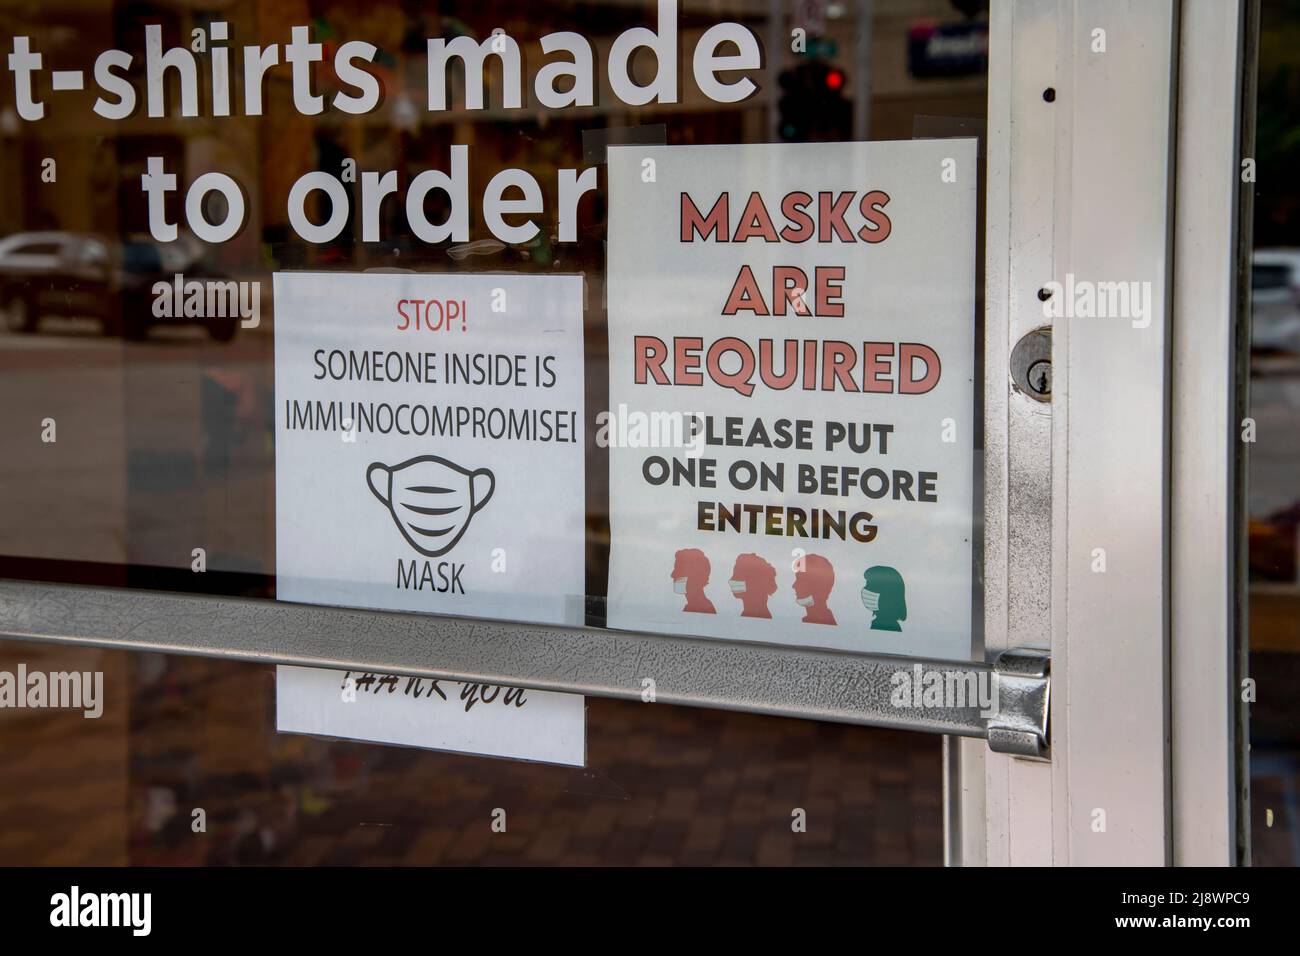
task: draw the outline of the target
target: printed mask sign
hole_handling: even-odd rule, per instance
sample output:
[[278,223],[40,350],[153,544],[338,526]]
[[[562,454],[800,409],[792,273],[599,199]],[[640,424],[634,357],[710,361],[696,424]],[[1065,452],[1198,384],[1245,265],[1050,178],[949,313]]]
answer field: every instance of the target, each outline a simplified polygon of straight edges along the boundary
[[277,273],[274,278],[276,398],[277,596],[284,600],[567,624],[583,622],[585,501],[584,497],[582,279],[577,276]]
[[608,285],[610,409],[596,438],[610,445],[611,553],[607,621],[614,627],[869,652],[962,659],[971,649],[976,151],[974,139],[901,142],[611,148]]
[[277,730],[282,733],[298,733],[577,766],[586,765],[585,697],[578,695],[446,680],[280,665],[277,669]]

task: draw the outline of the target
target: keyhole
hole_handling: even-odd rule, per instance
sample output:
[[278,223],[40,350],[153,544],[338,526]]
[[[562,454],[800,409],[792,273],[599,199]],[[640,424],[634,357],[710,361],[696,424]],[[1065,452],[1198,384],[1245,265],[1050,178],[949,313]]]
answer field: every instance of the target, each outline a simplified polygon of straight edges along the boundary
[[1047,403],[1052,400],[1051,333],[1049,328],[1039,328],[1026,333],[1016,344],[1010,357],[1010,371],[1013,385],[1021,394],[1036,402]]
[[1051,395],[1051,361],[1038,361],[1033,364],[1028,371],[1027,378],[1031,388],[1039,395]]

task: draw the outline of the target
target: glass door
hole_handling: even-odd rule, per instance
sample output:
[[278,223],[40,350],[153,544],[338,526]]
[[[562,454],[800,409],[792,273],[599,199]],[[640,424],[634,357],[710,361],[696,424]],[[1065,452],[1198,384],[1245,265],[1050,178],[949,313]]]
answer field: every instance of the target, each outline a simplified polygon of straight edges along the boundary
[[[0,283],[6,319],[0,339],[0,564],[4,673],[88,674],[83,708],[4,708],[1,864],[451,863],[934,864],[943,860],[942,731],[986,734],[978,700],[913,707],[858,692],[912,671],[895,653],[953,659],[985,678],[978,608],[982,186],[990,26],[982,4],[934,0],[823,2],[398,3],[246,2],[211,10],[114,2],[6,14],[12,83],[0,111]],[[846,554],[739,529],[652,563],[618,540],[620,526],[654,531],[650,485],[629,496],[610,464],[621,448],[600,431],[619,410],[611,373],[622,299],[613,271],[636,277],[650,260],[619,257],[644,224],[627,197],[644,172],[611,184],[617,151],[635,146],[661,162],[709,146],[674,174],[730,168],[736,177],[729,239],[762,249],[767,216],[798,234],[815,211],[826,243],[886,248],[888,194],[840,202],[835,169],[864,155],[919,196],[966,197],[951,259],[925,273],[870,272],[884,296],[956,315],[951,407],[927,409],[925,441],[954,464],[937,491],[925,461],[828,473],[823,497],[844,499],[812,540]],[[527,425],[554,434],[506,469],[424,436],[398,457],[376,452],[337,499],[322,490],[339,472],[322,452],[284,459],[304,431],[325,432],[331,454],[394,431],[435,429],[438,416],[391,401],[442,345],[404,347],[396,361],[325,322],[342,300],[329,294],[298,310],[290,276],[478,282],[539,310],[552,294],[578,302],[554,355],[562,389]],[[335,667],[364,694],[407,694],[414,678],[585,693],[586,765],[578,769],[276,732],[276,670],[268,661]],[[454,574],[440,578],[440,515],[400,513],[394,494],[445,486],[458,494],[456,537],[496,561],[486,523],[552,522],[553,561],[504,546],[502,567],[539,567],[519,584],[527,601],[456,612]],[[939,367],[926,335],[887,334],[890,350],[869,354],[819,353],[829,394],[931,389]],[[300,536],[365,510],[365,530],[401,552],[398,602],[378,603],[313,558],[352,553],[363,539],[343,529],[328,548]],[[837,274],[811,270],[754,286],[789,318],[842,309]],[[519,370],[467,359],[444,374],[478,377],[463,427],[487,429]],[[469,332],[453,297],[410,293],[392,320],[425,337]],[[611,562],[621,548],[623,592],[650,576],[671,628],[628,611],[614,621]],[[741,213],[754,183],[796,177],[808,173],[808,202]],[[904,558],[875,557],[871,511],[920,517],[923,534],[893,536]],[[300,395],[282,395],[277,358],[300,342],[311,344]],[[649,294],[671,302],[691,258],[660,266]],[[316,401],[315,382],[345,386],[364,379],[344,410]],[[527,482],[553,482],[542,506],[501,510]],[[916,244],[930,225],[917,204],[891,227]],[[796,493],[764,503],[792,522],[814,520]],[[681,612],[698,584],[720,624]],[[923,182],[898,156],[948,157]],[[289,517],[318,491],[327,504],[308,521]],[[959,504],[927,520],[935,494]],[[719,447],[730,443],[723,411],[715,413]],[[703,366],[682,344],[682,375]],[[885,425],[852,440],[886,442]],[[309,297],[327,280],[300,281]]]

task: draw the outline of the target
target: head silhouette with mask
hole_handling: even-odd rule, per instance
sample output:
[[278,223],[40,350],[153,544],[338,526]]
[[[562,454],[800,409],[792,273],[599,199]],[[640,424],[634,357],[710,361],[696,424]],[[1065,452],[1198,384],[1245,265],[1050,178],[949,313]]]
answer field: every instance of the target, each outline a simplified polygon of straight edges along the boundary
[[675,554],[672,576],[675,593],[686,596],[683,612],[715,613],[715,607],[705,593],[705,587],[709,582],[711,566],[707,556],[699,549],[679,549]]
[[803,623],[835,625],[836,621],[827,602],[835,581],[834,569],[829,560],[819,555],[809,554],[802,557],[802,570],[796,571],[793,587],[796,601],[804,610]]
[[874,566],[865,570],[863,587],[861,594],[864,606],[873,613],[871,630],[901,631],[900,622],[907,620],[907,611],[904,580],[896,569],[886,566]]
[[728,583],[733,594],[742,604],[742,617],[772,618],[767,606],[768,600],[777,590],[775,568],[759,555],[752,553],[741,554],[737,559]]

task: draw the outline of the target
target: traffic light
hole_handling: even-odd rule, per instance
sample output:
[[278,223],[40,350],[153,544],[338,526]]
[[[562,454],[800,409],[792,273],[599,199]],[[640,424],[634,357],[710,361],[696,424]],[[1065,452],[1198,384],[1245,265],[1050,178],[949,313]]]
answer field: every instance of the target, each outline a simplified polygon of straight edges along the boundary
[[780,138],[787,142],[838,141],[850,139],[852,135],[852,111],[850,101],[843,95],[848,80],[842,69],[820,60],[805,60],[798,65],[782,72],[779,78],[781,93],[778,103]]

